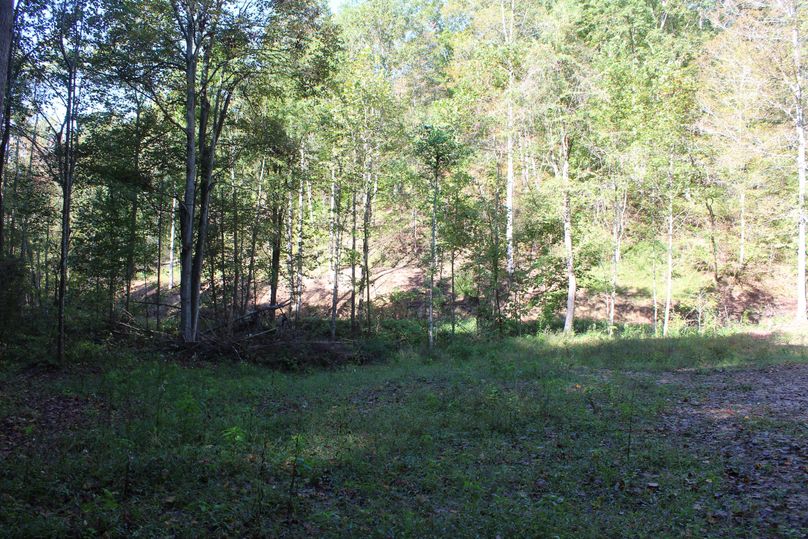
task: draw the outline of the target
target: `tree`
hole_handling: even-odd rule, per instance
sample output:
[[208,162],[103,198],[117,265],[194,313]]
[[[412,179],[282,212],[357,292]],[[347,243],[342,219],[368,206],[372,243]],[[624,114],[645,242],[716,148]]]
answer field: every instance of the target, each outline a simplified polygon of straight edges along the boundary
[[431,199],[431,220],[430,253],[428,276],[428,341],[430,350],[434,348],[435,334],[434,300],[435,278],[437,271],[437,239],[438,228],[440,187],[440,180],[457,161],[460,155],[461,149],[450,127],[443,126],[424,125],[421,129],[420,135],[416,142],[415,151],[422,160],[424,165],[429,172],[429,176]]

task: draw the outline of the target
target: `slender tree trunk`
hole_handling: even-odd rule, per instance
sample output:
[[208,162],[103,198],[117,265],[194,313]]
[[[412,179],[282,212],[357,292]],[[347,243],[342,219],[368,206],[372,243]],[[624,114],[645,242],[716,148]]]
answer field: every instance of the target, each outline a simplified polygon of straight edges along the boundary
[[366,330],[370,335],[372,322],[371,307],[371,277],[369,265],[369,247],[371,230],[372,208],[372,187],[370,183],[371,176],[371,172],[368,172],[368,182],[366,186],[363,231],[363,269],[362,274],[366,297],[365,303],[366,313]]
[[[494,314],[494,320],[500,337],[503,337],[503,322],[501,309],[500,286],[499,278],[501,249],[500,241],[501,241],[498,215],[499,217],[501,209],[501,197],[499,189],[499,182],[497,182],[495,193],[494,212],[490,219],[493,239],[493,250],[491,259],[492,271],[493,310]],[[499,157],[498,155],[497,170],[498,180],[499,178]]]
[[[507,155],[506,203],[506,269],[509,293],[513,283],[513,276],[515,267],[514,262],[513,228],[514,214],[514,169],[513,146],[513,138],[512,134],[513,126],[513,109],[510,96],[508,97],[507,110],[507,141],[506,145]],[[511,90],[511,86],[513,82],[513,74],[509,71],[509,93]]]
[[574,332],[574,319],[575,303],[577,286],[574,268],[574,258],[572,234],[572,221],[569,172],[569,145],[565,135],[562,144],[563,144],[563,159],[561,167],[561,171],[564,188],[564,205],[563,209],[564,241],[566,256],[567,286],[567,298],[566,313],[564,327],[564,333],[570,333]]
[[[270,305],[277,305],[277,298],[280,270],[280,263],[283,226],[283,209],[276,206],[273,210],[273,221],[274,227],[270,273]],[[275,310],[270,310],[269,314],[270,320],[274,319]]]
[[161,285],[162,263],[163,236],[164,193],[161,187],[158,215],[157,232],[157,273],[156,308],[156,328],[159,332],[161,328]]
[[60,137],[59,146],[61,185],[63,193],[59,272],[59,281],[57,293],[57,304],[58,308],[57,323],[57,357],[59,362],[63,363],[65,359],[65,312],[68,269],[68,255],[70,235],[71,211],[71,203],[76,157],[76,147],[78,143],[76,131],[77,85],[78,44],[76,46],[72,60],[67,60],[67,73],[65,119],[63,131]]
[[[228,284],[226,252],[224,202],[223,192],[220,201],[218,219],[214,215],[213,219],[219,232],[219,245],[218,249],[219,255],[219,265],[221,288],[221,302],[222,306],[221,313],[221,317],[225,319],[229,333],[232,329],[230,313],[227,303],[227,292]],[[214,310],[216,320],[220,318],[218,309]],[[210,264],[211,268],[215,266],[215,257],[213,257]],[[217,238],[214,237],[211,241],[215,242]]]
[[351,331],[356,332],[356,252],[357,226],[356,195],[356,186],[352,190],[352,198],[351,202],[352,206],[352,220],[351,243],[351,294],[350,298],[351,306]]
[[8,159],[8,154],[7,150],[10,139],[10,99],[6,104],[5,118],[2,124],[2,137],[0,137],[0,255],[4,254],[5,222],[5,191],[7,184],[7,175],[5,170]]
[[666,278],[666,290],[663,325],[663,336],[667,336],[669,331],[669,326],[672,304],[672,286],[673,264],[673,201],[674,197],[673,188],[673,181],[672,158],[668,174],[668,204],[667,227],[667,255]]
[[[192,318],[191,333],[194,341],[198,340],[199,332],[199,318],[201,306],[200,298],[202,273],[209,226],[209,213],[211,193],[213,186],[213,172],[216,164],[215,155],[218,142],[229,107],[230,101],[232,95],[229,91],[217,96],[212,116],[210,112],[210,105],[207,95],[207,89],[203,88],[200,97],[200,143],[201,177],[197,240],[191,268],[191,310]],[[205,54],[205,67],[203,71],[203,80],[207,78],[211,44]],[[213,123],[210,130],[209,138],[206,137],[207,125],[212,117]]]
[[197,162],[196,145],[196,86],[198,55],[195,41],[196,29],[189,12],[185,14],[188,18],[187,24],[183,30],[185,34],[185,100],[186,170],[184,195],[180,210],[180,231],[181,239],[180,262],[181,266],[180,285],[180,332],[184,342],[189,343],[196,341],[194,329],[194,315],[192,305],[193,248],[196,189],[196,166]]
[[[509,59],[508,64],[508,82],[506,92],[507,109],[506,116],[506,160],[507,164],[506,175],[506,202],[505,206],[506,216],[506,271],[508,282],[508,293],[513,285],[514,263],[513,227],[514,199],[514,165],[513,132],[514,128],[512,95],[514,84],[514,72],[512,64]],[[502,0],[500,4],[503,30],[506,45],[509,49],[512,45],[514,28],[513,24],[514,10],[513,0],[511,0],[509,17],[506,22],[505,2]]]
[[451,281],[451,325],[452,335],[455,335],[456,327],[456,302],[455,279],[455,251],[453,248],[451,251],[450,265]]
[[125,307],[126,311],[130,312],[130,302],[132,283],[135,273],[135,248],[137,228],[138,196],[137,191],[131,191],[132,201],[130,209],[129,226],[129,234],[127,252],[127,268],[126,279],[125,302]]
[[746,232],[746,190],[742,185],[739,199],[740,213],[740,227],[739,250],[738,257],[739,269],[739,273],[742,272],[745,265],[745,254]]
[[287,191],[287,209],[286,216],[287,220],[286,227],[286,262],[288,277],[288,285],[290,304],[290,310],[296,305],[295,291],[296,293],[295,278],[294,247],[294,232],[295,228],[294,213],[294,194],[293,187],[290,182]]
[[59,271],[58,296],[57,302],[58,314],[58,327],[57,356],[60,363],[63,363],[65,359],[65,309],[66,287],[68,273],[67,268],[67,261],[69,244],[70,228],[71,197],[72,195],[72,178],[63,178],[62,195],[63,195],[60,249]]
[[[128,245],[127,256],[127,266],[125,304],[125,309],[130,312],[130,302],[132,281],[135,273],[135,250],[137,235],[138,192],[138,186],[133,186],[131,192],[131,202]],[[135,125],[134,170],[136,174],[139,174],[140,138],[141,101],[138,99],[136,104]]]
[[240,225],[238,217],[238,202],[237,189],[235,183],[235,167],[231,168],[232,194],[233,228],[233,266],[234,270],[233,274],[232,293],[230,316],[231,323],[236,319],[240,306],[240,294],[242,285],[241,268],[241,261],[239,239],[239,229]]
[[[653,329],[655,338],[659,334],[658,327],[658,302],[657,279],[657,264],[656,241],[657,236],[656,223],[656,211],[655,208],[652,212],[652,229],[654,236],[654,250],[652,254],[652,290],[653,312]],[[656,195],[654,199],[656,202]]]
[[798,144],[797,151],[797,163],[799,187],[798,198],[798,244],[797,263],[796,306],[795,321],[802,324],[808,323],[808,314],[806,310],[806,222],[805,201],[806,179],[806,140],[802,94],[802,64],[801,60],[802,44],[797,21],[796,2],[794,6],[792,36],[792,49],[795,74],[794,88],[795,92],[795,126]]
[[331,262],[333,275],[332,290],[331,315],[331,339],[336,340],[336,328],[338,301],[340,256],[340,247],[341,241],[339,221],[340,200],[340,187],[337,182],[335,170],[332,167],[331,176],[330,224],[330,231],[332,251]]
[[718,285],[720,280],[720,275],[718,257],[718,249],[716,237],[716,220],[715,213],[713,208],[712,201],[708,199],[704,202],[707,210],[710,223],[710,237],[712,253],[712,266],[715,285]]
[[14,256],[15,250],[15,237],[17,208],[19,204],[18,188],[19,174],[20,170],[19,161],[19,152],[20,142],[19,137],[15,137],[14,164],[14,173],[11,188],[11,196],[10,213],[8,249],[11,256]]
[[296,298],[295,313],[294,317],[296,323],[300,321],[302,305],[302,298],[303,262],[304,236],[304,181],[301,179],[298,190],[298,204],[297,227],[297,242],[296,265]]
[[175,254],[175,239],[176,235],[175,224],[176,220],[175,215],[177,198],[176,193],[172,193],[172,201],[170,217],[170,229],[169,252],[169,289],[172,291],[175,285],[174,278]]
[[[258,229],[258,223],[261,216],[262,185],[263,181],[265,159],[262,159],[259,176],[255,215],[252,227],[250,245],[250,258],[248,268],[248,274],[246,286],[246,298],[242,310],[246,311],[247,305],[249,304],[251,287],[256,279],[255,274],[256,253]],[[254,308],[257,308],[257,293],[253,293],[253,302]]]
[[[2,164],[5,158],[5,151],[10,131],[10,100],[8,96],[9,92],[11,73],[11,64],[14,16],[15,12],[13,0],[0,0],[0,125],[3,129],[3,135],[2,152],[0,152],[0,178],[3,177]],[[4,232],[3,228],[4,220],[3,195],[2,185],[0,187],[0,255],[4,254]]]
[[44,297],[49,299],[43,303],[45,314],[49,311],[48,306],[50,302],[49,296],[50,292],[50,269],[49,265],[50,243],[51,243],[50,239],[52,223],[51,222],[51,215],[49,211],[46,222],[44,254],[44,262],[43,264],[45,280],[44,287]]
[[434,319],[434,279],[436,271],[437,259],[437,222],[439,178],[440,163],[436,160],[433,179],[432,200],[431,229],[430,254],[429,282],[428,299],[428,341],[430,350],[434,349],[435,334]]
[[616,313],[616,302],[619,271],[619,266],[621,258],[621,247],[625,224],[625,213],[627,197],[627,190],[620,193],[617,185],[615,181],[613,188],[615,197],[614,220],[612,230],[613,251],[612,256],[609,310],[609,322],[608,333],[610,337],[613,335]]
[[215,276],[215,264],[210,263],[208,266],[209,272],[208,276],[210,291],[210,298],[213,308],[214,317],[217,319],[219,318],[219,312],[218,291]]

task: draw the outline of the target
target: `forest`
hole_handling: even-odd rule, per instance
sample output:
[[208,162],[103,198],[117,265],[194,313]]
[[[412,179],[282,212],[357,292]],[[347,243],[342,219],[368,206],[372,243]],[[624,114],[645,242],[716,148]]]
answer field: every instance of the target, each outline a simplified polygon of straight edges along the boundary
[[0,536],[494,537],[804,537],[808,535],[808,305],[806,301],[806,75],[808,71],[808,3],[800,0],[0,0]]

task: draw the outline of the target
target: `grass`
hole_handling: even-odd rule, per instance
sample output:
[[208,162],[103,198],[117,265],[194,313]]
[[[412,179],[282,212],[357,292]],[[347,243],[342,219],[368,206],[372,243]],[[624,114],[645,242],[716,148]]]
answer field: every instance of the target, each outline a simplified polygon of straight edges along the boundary
[[455,340],[430,357],[407,348],[382,363],[288,374],[253,365],[229,363],[182,365],[168,359],[84,345],[86,358],[59,372],[34,374],[8,364],[0,373],[0,536],[201,536],[501,537],[550,536],[571,537],[705,535],[732,535],[737,531],[708,518],[722,484],[720,463],[694,450],[686,452],[655,428],[660,414],[679,398],[675,389],[634,373],[681,368],[715,368],[803,360],[802,348],[780,338],[764,339],[742,334],[707,338],[611,340],[589,336],[566,339],[554,336],[513,338],[497,342]]

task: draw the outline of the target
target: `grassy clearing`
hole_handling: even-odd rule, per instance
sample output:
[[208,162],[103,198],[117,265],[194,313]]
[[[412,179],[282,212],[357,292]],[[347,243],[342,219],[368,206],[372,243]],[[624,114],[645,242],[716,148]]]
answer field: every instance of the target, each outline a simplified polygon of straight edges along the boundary
[[425,537],[430,536],[557,536],[570,537],[704,535],[734,535],[731,523],[712,518],[722,486],[721,463],[696,449],[684,450],[657,428],[659,416],[682,397],[671,387],[635,373],[680,368],[728,367],[803,360],[802,347],[781,337],[764,338],[740,334],[709,338],[610,340],[585,336],[570,340],[553,337],[514,338],[496,343],[456,341],[431,358],[406,349],[384,363],[302,373],[283,373],[248,364],[181,365],[159,358],[134,357],[88,347],[87,360],[64,372],[35,375],[7,366],[0,382],[0,536],[58,535],[179,536],[220,535]]

